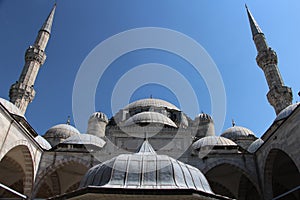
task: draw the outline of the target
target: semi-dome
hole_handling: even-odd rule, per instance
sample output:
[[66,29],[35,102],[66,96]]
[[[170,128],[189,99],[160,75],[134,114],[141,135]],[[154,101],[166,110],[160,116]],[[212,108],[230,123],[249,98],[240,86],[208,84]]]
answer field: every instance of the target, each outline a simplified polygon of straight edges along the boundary
[[74,127],[68,124],[59,124],[52,127],[45,133],[43,137],[53,146],[54,146],[71,136],[76,135],[81,133]]
[[247,138],[247,137],[251,138],[255,138],[255,136],[253,132],[247,128],[239,126],[234,126],[225,130],[221,135],[223,137],[233,140],[237,140],[243,138]]
[[40,145],[43,149],[48,150],[52,148],[50,144],[46,139],[39,135],[35,137],[36,142]]
[[131,117],[127,120],[125,121],[124,126],[129,126],[137,124],[148,123],[156,123],[170,126],[176,128],[177,128],[177,126],[171,119],[164,115],[160,113],[154,112],[141,112]]
[[133,109],[141,107],[157,107],[166,108],[172,110],[181,111],[176,106],[166,101],[160,99],[146,98],[148,99],[144,99],[138,100],[136,101],[131,103],[124,108],[125,109]]
[[288,117],[297,107],[300,103],[300,102],[297,102],[297,103],[290,105],[284,109],[279,113],[274,121],[279,121]]
[[106,115],[104,113],[100,112],[95,112],[90,116],[89,120],[97,119],[98,120],[103,122],[108,123],[108,119]]
[[24,117],[24,115],[20,110],[19,108],[9,101],[5,99],[1,98],[0,99],[0,103],[12,114],[18,115],[19,116]]
[[213,194],[211,189],[207,180],[200,170],[189,165],[185,164],[166,155],[157,155],[147,140],[142,145],[137,153],[131,154],[122,154],[105,162],[95,166],[88,171],[80,183],[80,188],[91,186],[100,186],[104,188],[114,188],[127,189],[131,188],[140,189],[153,189],[157,190],[162,189],[192,189],[203,192]]
[[265,142],[261,139],[259,138],[257,139],[249,146],[247,150],[248,152],[252,153],[256,152],[256,150]]
[[195,150],[203,149],[204,148],[218,147],[223,146],[223,147],[228,146],[237,146],[237,144],[231,140],[224,137],[218,136],[207,136],[200,139],[193,143],[192,148]]
[[102,148],[105,144],[106,142],[102,139],[96,136],[88,134],[76,134],[66,139],[61,143],[64,144],[76,144],[89,145],[95,146],[99,148]]

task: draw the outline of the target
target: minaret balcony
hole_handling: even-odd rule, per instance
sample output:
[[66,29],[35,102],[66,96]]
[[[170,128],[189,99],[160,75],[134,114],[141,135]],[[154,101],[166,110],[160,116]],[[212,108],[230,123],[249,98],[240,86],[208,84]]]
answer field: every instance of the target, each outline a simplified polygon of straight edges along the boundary
[[33,99],[35,95],[35,91],[33,87],[34,86],[29,86],[25,84],[20,82],[17,82],[11,86],[9,94],[10,98],[12,101],[13,102],[17,99],[23,98],[28,99],[28,100],[30,103]]
[[34,46],[30,46],[26,51],[25,57],[25,61],[27,62],[34,61],[38,62],[41,65],[43,65],[46,59],[46,55],[44,51]]
[[267,50],[258,52],[258,54],[256,58],[257,63],[263,70],[269,65],[274,64],[272,65],[277,65],[278,61],[276,52],[270,48]]

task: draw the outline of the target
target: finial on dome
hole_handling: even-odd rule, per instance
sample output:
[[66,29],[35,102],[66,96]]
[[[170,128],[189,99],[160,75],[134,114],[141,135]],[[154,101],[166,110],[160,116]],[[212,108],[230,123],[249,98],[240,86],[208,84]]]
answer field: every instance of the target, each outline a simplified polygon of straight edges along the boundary
[[232,126],[234,127],[236,124],[233,118],[232,120]]
[[150,99],[154,98],[153,97],[151,93],[150,95]]
[[70,116],[68,116],[66,124],[69,125],[70,125]]
[[148,140],[147,132],[144,132],[144,141]]

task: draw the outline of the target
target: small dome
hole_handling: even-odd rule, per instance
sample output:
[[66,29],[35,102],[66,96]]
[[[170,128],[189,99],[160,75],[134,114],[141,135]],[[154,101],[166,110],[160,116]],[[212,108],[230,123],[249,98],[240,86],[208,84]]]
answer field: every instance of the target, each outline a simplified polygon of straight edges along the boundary
[[231,127],[224,131],[221,135],[223,137],[233,140],[237,140],[243,138],[250,137],[255,138],[255,137],[254,133],[250,130],[244,127],[238,126],[234,126],[232,127]]
[[144,107],[158,107],[167,108],[167,109],[180,111],[176,106],[166,101],[160,99],[156,99],[148,98],[149,99],[144,99],[138,100],[127,105],[124,109],[130,109],[130,110],[135,108]]
[[199,169],[183,163],[168,156],[164,155],[157,155],[147,140],[142,145],[137,153],[133,154],[122,154],[105,162],[95,166],[89,170],[81,181],[80,188],[91,186],[100,186],[110,188],[116,188],[125,189],[129,188],[142,189],[157,189],[155,190],[164,189],[192,189],[212,194],[213,193],[206,178]]
[[200,139],[193,143],[192,147],[194,150],[198,150],[205,147],[223,146],[237,146],[237,144],[231,140],[220,136],[207,136]]
[[88,134],[77,134],[68,138],[61,143],[64,144],[75,144],[92,145],[101,148],[105,145],[106,142],[102,139],[96,136]]
[[249,146],[247,150],[248,152],[252,153],[256,152],[256,150],[265,142],[261,139],[259,138],[257,139]]
[[12,114],[18,115],[19,116],[24,117],[24,115],[20,110],[19,108],[9,101],[2,98],[0,98],[0,103]]
[[201,113],[196,117],[196,121],[198,119],[201,121],[213,122],[213,121],[212,117],[208,114],[204,113]]
[[65,139],[71,136],[76,135],[81,133],[74,127],[68,124],[59,124],[52,127],[45,133],[43,137],[48,141],[49,141],[52,146],[54,146],[61,142]]
[[160,113],[154,112],[141,112],[143,113],[139,113],[133,116],[127,120],[125,122],[124,126],[128,126],[136,124],[145,123],[157,123],[167,125],[172,127],[177,128],[177,126],[171,119]]
[[96,112],[94,113],[90,116],[89,120],[96,119],[103,122],[108,123],[108,118],[107,117],[104,113],[100,112]]
[[297,103],[290,105],[284,109],[279,113],[274,121],[278,121],[286,118],[295,110],[300,103],[299,101],[298,103]]
[[40,145],[43,149],[48,150],[52,148],[49,142],[41,136],[39,135],[35,137],[36,142]]

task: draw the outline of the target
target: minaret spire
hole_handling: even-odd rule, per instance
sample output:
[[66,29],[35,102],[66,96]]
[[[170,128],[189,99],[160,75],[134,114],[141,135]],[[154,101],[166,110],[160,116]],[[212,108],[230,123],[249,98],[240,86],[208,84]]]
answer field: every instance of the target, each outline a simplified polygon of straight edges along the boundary
[[256,59],[258,66],[263,70],[268,84],[269,90],[267,97],[270,104],[274,107],[276,114],[278,114],[282,110],[292,103],[293,96],[292,95],[292,91],[290,87],[285,86],[277,65],[278,64],[278,60],[276,52],[269,47],[267,43],[264,35],[255,19],[246,5],[246,8],[248,16],[254,42],[258,53]]
[[252,15],[246,4],[245,5],[247,12],[250,25],[253,37],[257,34],[263,34],[263,33],[259,26]]
[[44,63],[46,58],[45,49],[47,45],[51,33],[51,29],[56,7],[55,3],[49,15],[38,33],[38,35],[33,45],[29,47],[26,51],[25,56],[25,63],[21,74],[17,82],[11,86],[9,93],[10,101],[16,105],[24,115],[26,111],[28,104],[33,100],[35,95],[35,91],[33,87],[39,70]]
[[41,31],[46,31],[50,34],[51,34],[51,30],[53,22],[55,12],[56,8],[56,3],[55,3],[49,15],[43,25],[41,29]]

